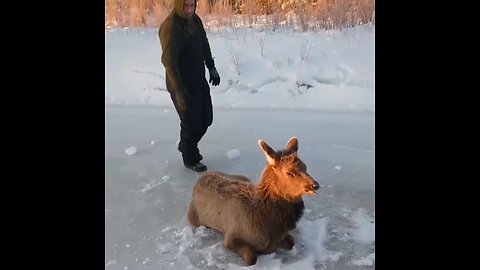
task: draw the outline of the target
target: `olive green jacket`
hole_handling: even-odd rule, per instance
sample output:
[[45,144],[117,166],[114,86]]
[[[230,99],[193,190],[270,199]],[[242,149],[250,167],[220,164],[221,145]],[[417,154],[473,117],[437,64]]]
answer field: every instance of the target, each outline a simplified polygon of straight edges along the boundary
[[161,61],[165,68],[167,88],[171,95],[175,105],[187,106],[194,101],[196,97],[207,94],[210,95],[208,84],[205,77],[205,66],[210,69],[215,66],[211,53],[210,47],[203,24],[199,16],[195,12],[189,20],[185,15],[183,8],[184,0],[175,0],[174,4],[174,8],[161,25],[159,29],[159,35],[162,51]]

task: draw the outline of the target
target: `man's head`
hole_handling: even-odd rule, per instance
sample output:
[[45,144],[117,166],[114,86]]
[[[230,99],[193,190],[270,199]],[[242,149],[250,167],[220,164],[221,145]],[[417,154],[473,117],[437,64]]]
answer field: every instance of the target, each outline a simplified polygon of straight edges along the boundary
[[184,0],[183,9],[185,14],[187,18],[191,18],[193,15],[195,11],[196,5],[196,0]]
[[174,0],[174,5],[175,13],[181,17],[187,19],[191,19],[196,9],[196,4],[197,0]]

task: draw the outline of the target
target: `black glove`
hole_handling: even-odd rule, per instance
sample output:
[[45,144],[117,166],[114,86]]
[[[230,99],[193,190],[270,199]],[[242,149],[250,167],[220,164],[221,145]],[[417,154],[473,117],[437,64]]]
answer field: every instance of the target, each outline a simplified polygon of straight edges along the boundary
[[209,81],[213,86],[216,86],[220,84],[220,77],[215,67],[209,69],[210,78]]

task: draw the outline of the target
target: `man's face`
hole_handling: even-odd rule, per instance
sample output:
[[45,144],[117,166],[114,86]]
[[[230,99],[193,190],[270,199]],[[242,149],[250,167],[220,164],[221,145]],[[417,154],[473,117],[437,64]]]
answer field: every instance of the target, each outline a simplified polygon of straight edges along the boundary
[[191,18],[193,16],[195,8],[195,0],[185,0],[184,3],[183,7],[185,15],[188,17],[186,18]]

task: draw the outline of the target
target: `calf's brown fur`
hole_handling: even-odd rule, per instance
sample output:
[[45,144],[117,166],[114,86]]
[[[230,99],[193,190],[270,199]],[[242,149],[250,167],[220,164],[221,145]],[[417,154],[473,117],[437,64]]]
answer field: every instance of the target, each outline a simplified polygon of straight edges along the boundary
[[224,246],[242,257],[247,266],[257,263],[257,254],[266,254],[274,252],[278,248],[292,249],[295,240],[288,232],[295,228],[298,221],[303,214],[304,206],[302,195],[313,195],[318,188],[318,183],[308,174],[306,165],[299,158],[297,154],[298,146],[298,138],[292,137],[288,142],[285,150],[276,152],[262,140],[257,141],[265,155],[267,162],[258,185],[254,185],[248,178],[240,175],[230,175],[219,172],[206,172],[199,179],[193,190],[193,194],[188,211],[188,220],[195,228],[202,225],[220,231],[224,236]]

